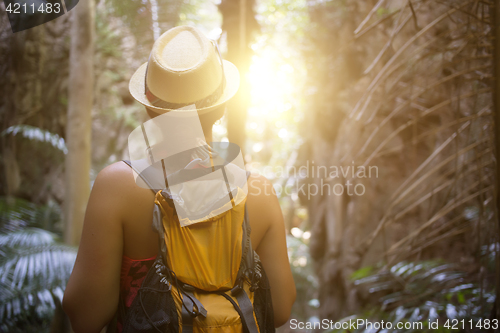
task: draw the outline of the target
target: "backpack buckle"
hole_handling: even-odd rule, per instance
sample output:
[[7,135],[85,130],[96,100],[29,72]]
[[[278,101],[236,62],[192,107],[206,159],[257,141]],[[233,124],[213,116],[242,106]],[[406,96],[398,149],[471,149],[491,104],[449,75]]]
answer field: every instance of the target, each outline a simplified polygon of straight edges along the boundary
[[188,284],[184,284],[183,287],[184,290],[187,291],[191,292],[195,291],[195,287],[192,286]]
[[236,296],[242,292],[243,291],[242,280],[240,280],[230,291],[230,292],[232,296]]

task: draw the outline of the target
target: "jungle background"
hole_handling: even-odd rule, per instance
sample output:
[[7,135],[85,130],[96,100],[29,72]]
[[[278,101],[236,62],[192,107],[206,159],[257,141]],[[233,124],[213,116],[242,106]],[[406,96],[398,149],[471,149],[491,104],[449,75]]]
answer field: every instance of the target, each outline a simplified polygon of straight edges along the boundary
[[[498,246],[497,152],[495,118],[499,109],[500,91],[496,79],[500,73],[500,6],[492,0],[183,0],[82,0],[74,10],[44,25],[12,34],[3,2],[0,6],[0,243],[0,332],[66,332],[68,328],[59,305],[75,259],[86,202],[93,181],[102,167],[127,157],[127,135],[147,118],[143,109],[128,93],[128,81],[135,69],[146,61],[154,40],[163,32],[179,24],[195,25],[219,43],[224,57],[237,65],[242,76],[239,94],[228,104],[226,116],[214,128],[214,139],[235,142],[242,147],[248,169],[272,179],[285,217],[289,255],[298,293],[291,319],[313,322],[326,318],[337,321],[360,318],[398,322],[423,322],[425,332],[429,320],[439,319],[441,332],[453,331],[444,325],[447,319],[482,321],[481,326],[463,331],[486,331],[486,319],[499,318],[500,307],[495,305],[500,279],[497,268]],[[376,169],[374,173],[330,172],[335,169],[344,170]],[[292,331],[288,323],[279,329],[280,333]]]

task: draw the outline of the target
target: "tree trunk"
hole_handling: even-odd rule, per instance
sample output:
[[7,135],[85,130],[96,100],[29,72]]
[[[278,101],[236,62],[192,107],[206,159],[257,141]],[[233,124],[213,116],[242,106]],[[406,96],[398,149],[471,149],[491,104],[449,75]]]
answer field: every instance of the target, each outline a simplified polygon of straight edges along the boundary
[[73,10],[73,18],[71,36],[70,64],[68,110],[67,132],[66,136],[67,140],[68,153],[66,159],[66,193],[64,215],[66,222],[64,236],[66,244],[77,245],[80,240],[86,206],[90,190],[91,138],[91,113],[93,101],[93,54],[94,4],[92,0],[78,2],[78,6]]
[[[500,62],[500,4],[496,1],[493,7],[494,11],[494,33],[495,37],[494,44],[494,74],[495,80],[493,98],[495,117],[496,155],[496,192],[495,190],[496,198],[496,211],[498,224],[500,220],[498,217],[500,209],[500,168],[499,164],[500,152]],[[497,267],[496,272],[496,287],[495,314],[495,318],[500,318],[500,308],[499,304],[500,298],[500,256],[497,251],[496,260]]]

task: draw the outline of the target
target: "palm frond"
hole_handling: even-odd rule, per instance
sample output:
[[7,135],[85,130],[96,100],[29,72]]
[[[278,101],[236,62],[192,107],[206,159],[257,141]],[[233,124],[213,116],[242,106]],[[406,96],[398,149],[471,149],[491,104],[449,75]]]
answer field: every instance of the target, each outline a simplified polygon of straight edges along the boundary
[[56,243],[55,242],[55,235],[46,231],[42,229],[36,228],[25,228],[27,229],[13,231],[7,234],[0,234],[0,249],[7,249],[5,248],[13,249],[20,248],[39,247]]
[[27,320],[35,321],[50,317],[55,307],[55,299],[62,300],[63,292],[73,266],[76,256],[76,250],[57,242],[56,235],[42,229],[34,228],[29,228],[22,230],[17,230],[6,233],[0,234],[0,294],[0,327],[14,327]]
[[9,127],[1,133],[4,135],[11,134],[15,136],[19,134],[26,138],[30,140],[47,143],[51,144],[52,146],[67,155],[67,149],[66,144],[64,139],[58,135],[49,131],[41,129],[40,128],[28,125],[15,125]]
[[53,225],[59,221],[61,213],[58,205],[50,202],[46,205],[38,205],[20,198],[4,197],[0,197],[0,235],[32,226],[44,226]]
[[[448,319],[475,320],[488,317],[484,303],[490,304],[494,303],[494,295],[488,292],[484,293],[478,285],[467,281],[470,277],[470,273],[463,271],[455,264],[438,261],[404,262],[396,264],[389,268],[381,269],[376,273],[354,281],[357,286],[369,294],[380,295],[378,299],[380,306],[377,310],[368,312],[342,319],[341,321],[364,319],[372,322],[381,320],[392,323],[392,328],[386,332],[398,332],[395,325],[399,322],[413,323],[418,322],[424,323],[419,329],[417,325],[403,331],[408,332],[430,332],[434,331],[425,324],[438,319],[443,323]],[[359,327],[352,332],[373,332],[367,327]]]

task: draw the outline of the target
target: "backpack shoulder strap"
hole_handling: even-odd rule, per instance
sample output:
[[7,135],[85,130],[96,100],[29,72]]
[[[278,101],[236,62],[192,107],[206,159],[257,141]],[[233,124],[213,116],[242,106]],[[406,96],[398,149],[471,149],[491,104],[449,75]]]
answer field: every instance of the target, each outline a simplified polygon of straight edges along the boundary
[[[256,254],[253,249],[250,236],[251,230],[250,222],[248,216],[248,210],[245,202],[244,220],[243,223],[243,237],[246,249],[244,249],[242,261],[244,261],[244,265],[246,268],[244,274],[249,274],[248,278],[252,284],[249,290],[253,291],[258,281],[255,262],[255,258]],[[238,312],[241,318],[243,326],[245,327],[244,331],[250,333],[258,333],[259,331],[257,324],[254,317],[254,308],[252,303],[250,300],[248,295],[244,289],[237,290],[233,296],[236,297],[240,310]],[[248,170],[246,173],[248,179],[251,174]],[[230,298],[227,294],[223,294],[226,298]]]
[[[252,247],[250,233],[251,235],[251,228],[248,215],[247,203],[245,203],[244,214],[243,223],[242,221],[243,234],[242,241],[243,239],[242,258],[242,265],[238,274],[237,281],[242,278],[248,273],[253,275],[255,270],[254,263],[254,252]],[[248,170],[247,173],[247,180],[251,174]]]
[[[248,214],[247,203],[245,203],[244,218],[243,226],[246,233],[248,247],[247,256],[245,259],[247,262],[247,267],[249,268],[253,268],[254,262],[254,252],[251,243],[250,235],[251,233],[251,226],[249,221]],[[246,172],[247,178],[247,182],[251,174],[250,170]]]
[[122,160],[122,162],[124,162],[126,164],[137,173],[146,184],[153,193],[156,194],[156,192],[150,182],[134,167],[130,161],[126,160]]

